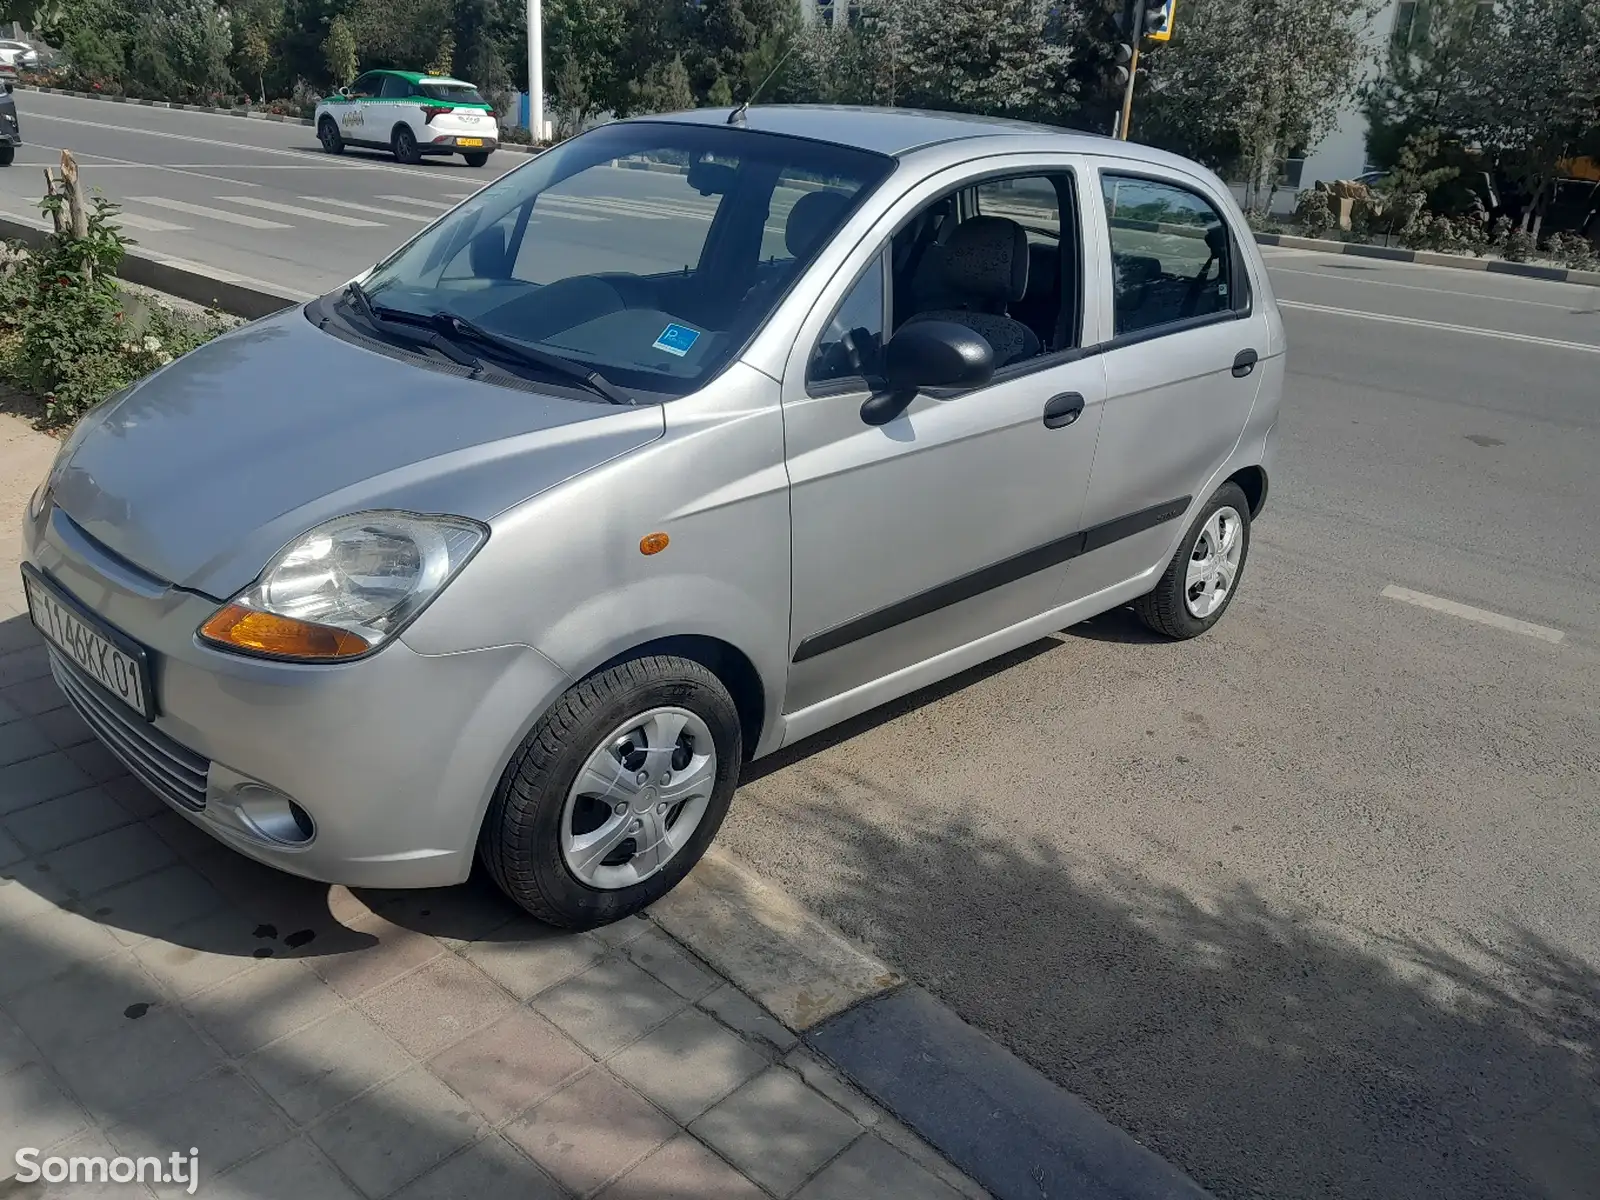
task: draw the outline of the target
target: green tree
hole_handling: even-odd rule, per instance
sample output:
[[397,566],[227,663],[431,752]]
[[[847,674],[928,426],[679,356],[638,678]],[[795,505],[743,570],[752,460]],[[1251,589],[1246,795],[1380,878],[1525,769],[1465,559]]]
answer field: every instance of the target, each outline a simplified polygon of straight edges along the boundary
[[1471,85],[1476,39],[1487,34],[1491,16],[1479,0],[1421,0],[1405,25],[1398,27],[1388,47],[1382,72],[1362,87],[1362,97],[1369,125],[1368,158],[1384,169],[1394,166],[1406,141],[1420,130],[1441,130],[1441,153],[1446,152],[1454,134],[1450,127],[1461,120],[1461,101]]
[[1454,125],[1463,141],[1479,147],[1514,184],[1524,201],[1521,229],[1537,238],[1546,206],[1560,177],[1560,161],[1589,144],[1600,124],[1600,0],[1500,0],[1474,42],[1465,68],[1467,79],[1456,99]]
[[635,113],[670,112],[694,108],[695,98],[688,71],[681,56],[674,56],[670,61],[650,68],[643,79],[632,85],[630,94],[629,111]]
[[253,79],[258,97],[265,104],[267,91],[266,77],[277,61],[277,43],[282,30],[284,15],[284,0],[245,0],[232,6],[231,16],[236,42],[233,54],[237,75],[242,82]]
[[328,76],[336,86],[345,86],[354,80],[358,72],[357,42],[350,25],[341,15],[330,20],[327,36],[323,48]]
[[233,88],[228,62],[234,44],[228,18],[209,0],[153,0],[140,16],[128,58],[134,82],[141,88],[163,98],[183,100],[210,100]]
[[1079,6],[1042,0],[864,0],[858,22],[843,31],[813,26],[804,44],[808,75],[823,96],[841,102],[895,104],[1061,122],[1074,110],[1078,83],[1073,77],[1074,44],[1086,25]]
[[1173,41],[1148,54],[1149,86],[1136,104],[1134,134],[1140,138],[1192,155],[1219,169],[1239,169],[1247,183],[1247,205],[1257,208],[1269,203],[1281,161],[1293,151],[1319,142],[1333,127],[1339,111],[1356,91],[1363,54],[1363,32],[1374,11],[1371,0],[1184,0]]
[[612,102],[616,94],[618,63],[624,39],[625,6],[622,0],[548,0],[544,8],[547,60],[552,98],[563,133],[577,133],[592,114]]

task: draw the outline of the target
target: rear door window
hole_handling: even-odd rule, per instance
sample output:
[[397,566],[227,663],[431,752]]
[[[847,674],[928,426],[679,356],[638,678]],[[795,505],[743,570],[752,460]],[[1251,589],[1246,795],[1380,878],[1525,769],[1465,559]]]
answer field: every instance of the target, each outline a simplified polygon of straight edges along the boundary
[[1147,332],[1196,318],[1232,311],[1236,306],[1231,241],[1228,226],[1213,204],[1197,192],[1173,182],[1102,172],[1102,191],[1108,219],[1113,270],[1115,329],[1116,336]]

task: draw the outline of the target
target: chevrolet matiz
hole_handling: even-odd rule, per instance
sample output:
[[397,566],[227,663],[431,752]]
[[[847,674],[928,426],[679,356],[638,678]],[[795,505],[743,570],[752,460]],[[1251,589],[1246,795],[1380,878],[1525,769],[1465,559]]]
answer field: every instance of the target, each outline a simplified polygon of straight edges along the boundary
[[879,705],[1105,611],[1128,605],[1161,635],[1189,639],[1215,626],[1236,598],[1270,484],[1285,360],[1285,334],[1259,251],[1225,185],[1193,162],[1137,145],[1031,125],[935,113],[776,106],[621,120],[567,141],[484,188],[345,288],[220,337],[111,398],[79,422],[27,509],[25,587],[58,683],[100,739],[174,811],[242,853],[291,873],[359,887],[434,887],[466,880],[476,860],[530,913],[565,927],[593,927],[642,909],[680,881],[716,837],[745,764]]

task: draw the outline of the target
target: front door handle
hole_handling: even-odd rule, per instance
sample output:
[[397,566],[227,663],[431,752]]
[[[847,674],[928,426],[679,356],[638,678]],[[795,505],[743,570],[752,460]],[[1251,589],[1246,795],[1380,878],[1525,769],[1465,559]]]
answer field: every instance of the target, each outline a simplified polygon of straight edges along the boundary
[[1052,429],[1063,428],[1072,424],[1082,415],[1086,403],[1084,397],[1077,393],[1064,393],[1051,398],[1045,406],[1043,418],[1045,427]]
[[1246,349],[1239,352],[1234,361],[1232,371],[1233,377],[1242,378],[1249,376],[1252,372],[1259,360],[1259,354],[1253,349]]

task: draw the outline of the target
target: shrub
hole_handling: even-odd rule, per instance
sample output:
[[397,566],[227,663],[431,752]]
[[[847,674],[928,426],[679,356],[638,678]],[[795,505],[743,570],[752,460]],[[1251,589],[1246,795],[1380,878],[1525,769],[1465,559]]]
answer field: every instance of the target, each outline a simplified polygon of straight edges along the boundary
[[1576,233],[1556,233],[1548,239],[1545,249],[1545,256],[1574,269],[1583,270],[1592,269],[1595,265],[1597,257],[1595,247],[1586,237]]
[[1531,233],[1518,229],[1509,234],[1501,251],[1502,255],[1507,261],[1515,263],[1526,263],[1534,257],[1536,250],[1535,238]]
[[[151,308],[140,323],[130,320],[115,273],[127,245],[114,223],[117,206],[97,197],[88,218],[88,236],[77,240],[68,233],[52,235],[37,254],[12,254],[0,272],[0,371],[21,388],[43,398],[46,425],[67,425],[98,401],[210,339],[223,330],[219,320],[191,321],[159,306]],[[47,211],[62,205],[59,197],[42,202]]]
[[1330,193],[1322,188],[1302,190],[1296,198],[1295,216],[1300,225],[1312,236],[1321,236],[1334,226],[1334,217]]

